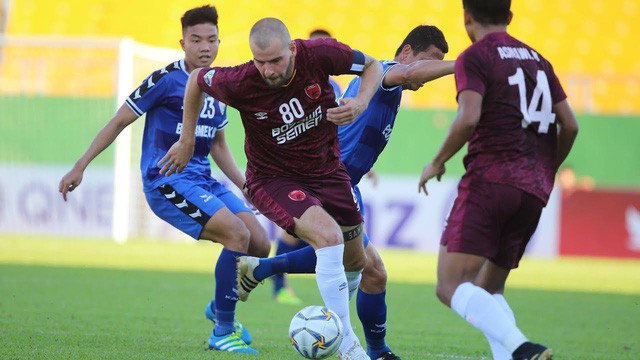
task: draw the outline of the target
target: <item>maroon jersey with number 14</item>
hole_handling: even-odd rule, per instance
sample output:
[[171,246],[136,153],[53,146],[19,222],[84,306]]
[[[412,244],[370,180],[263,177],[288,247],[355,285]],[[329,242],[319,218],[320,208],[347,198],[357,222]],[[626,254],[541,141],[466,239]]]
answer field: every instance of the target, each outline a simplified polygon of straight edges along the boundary
[[552,190],[557,166],[557,130],[552,105],[564,100],[566,96],[550,63],[529,46],[504,32],[489,34],[473,44],[458,57],[455,67],[455,75],[458,94],[465,90],[473,90],[483,95],[481,118],[468,144],[468,152],[464,159],[466,172],[461,181],[463,185],[475,180],[513,186],[534,195],[546,203]]
[[274,89],[270,88],[264,80],[252,61],[233,67],[217,67],[201,70],[198,75],[198,84],[202,90],[224,103],[239,110],[245,131],[245,152],[248,160],[247,169],[247,179],[277,176],[296,178],[316,178],[332,173],[341,166],[336,125],[326,120],[326,109],[337,106],[333,88],[329,82],[329,75],[348,74],[361,75],[364,68],[364,57],[362,53],[332,39],[294,40],[297,51],[292,79],[287,85]]

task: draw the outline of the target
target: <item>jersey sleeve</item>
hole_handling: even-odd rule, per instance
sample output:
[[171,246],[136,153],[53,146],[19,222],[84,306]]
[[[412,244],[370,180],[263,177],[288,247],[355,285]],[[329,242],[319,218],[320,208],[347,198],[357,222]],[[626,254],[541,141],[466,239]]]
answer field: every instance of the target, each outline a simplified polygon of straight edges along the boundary
[[472,90],[484,96],[486,89],[486,69],[480,56],[475,52],[471,52],[467,50],[460,55],[456,61],[454,70],[457,94],[456,97],[464,90]]
[[229,123],[227,115],[227,105],[224,103],[217,100],[216,99],[217,105],[217,107],[220,112],[221,116],[221,120],[217,127],[216,126],[217,130],[223,130]]
[[551,63],[547,62],[546,65],[546,71],[550,89],[553,104],[559,103],[567,98],[567,96],[555,72]]
[[[232,104],[231,93],[232,95],[232,90],[228,86],[229,81],[233,81],[233,75],[228,72],[233,70],[226,68],[203,68],[198,72],[197,79],[197,83],[200,89],[211,96],[226,104]],[[226,116],[226,108],[225,110],[225,118]]]
[[351,48],[347,45],[330,38],[320,38],[322,39],[310,40],[315,43],[312,48],[316,54],[322,66],[328,74],[333,75],[350,74],[357,75],[361,75],[364,70],[365,56],[362,52]]
[[140,116],[161,102],[166,96],[166,91],[168,87],[168,79],[162,75],[164,75],[161,69],[153,73],[146,78],[139,87],[134,90],[125,101],[125,102],[137,116]]
[[394,66],[398,64],[398,62],[390,60],[381,61],[381,63],[383,68],[383,72],[379,88],[385,91],[392,91],[403,85],[398,85],[391,87],[385,87],[383,83],[385,78],[387,74],[391,69]]

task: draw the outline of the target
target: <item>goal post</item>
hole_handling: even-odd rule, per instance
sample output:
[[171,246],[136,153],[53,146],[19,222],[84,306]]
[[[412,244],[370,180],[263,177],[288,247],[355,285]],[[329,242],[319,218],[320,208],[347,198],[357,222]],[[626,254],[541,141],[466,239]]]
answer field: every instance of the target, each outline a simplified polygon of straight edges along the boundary
[[[132,140],[132,126],[124,129],[118,137],[115,146],[114,171],[113,212],[113,222],[112,237],[118,242],[125,242],[130,234],[132,199],[132,187],[131,180],[140,178],[133,169],[137,163],[132,160],[134,142],[140,144],[137,140]],[[132,80],[136,78],[136,66],[148,68],[148,66],[141,66],[152,63],[158,64],[141,77],[147,76],[153,71],[183,57],[183,52],[171,49],[152,46],[136,42],[129,38],[124,38],[119,42],[118,59],[118,75],[116,96],[118,107],[123,103],[137,84],[132,84]],[[138,74],[143,69],[138,69]],[[138,83],[143,79],[139,78]],[[137,210],[144,211],[139,208]]]
[[144,119],[140,119],[123,130],[113,145],[94,160],[85,173],[82,186],[70,194],[68,204],[60,204],[57,183],[83,153],[99,129],[103,127],[137,85],[152,72],[184,57],[182,50],[157,47],[137,42],[130,38],[110,38],[43,36],[21,36],[0,34],[0,118],[3,130],[0,135],[0,168],[5,173],[15,173],[18,179],[0,179],[0,233],[106,236],[122,243],[132,236],[144,236],[149,227],[138,227],[154,216],[147,207],[142,191],[139,167],[140,150]]

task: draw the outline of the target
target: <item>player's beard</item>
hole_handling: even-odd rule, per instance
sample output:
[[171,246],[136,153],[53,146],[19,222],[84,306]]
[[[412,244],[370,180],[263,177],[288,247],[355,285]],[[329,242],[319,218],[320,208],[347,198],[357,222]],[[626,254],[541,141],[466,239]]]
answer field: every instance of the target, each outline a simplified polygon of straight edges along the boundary
[[272,78],[267,78],[263,76],[264,79],[268,86],[273,89],[282,87],[285,84],[289,82],[293,73],[294,65],[294,59],[292,54],[290,58],[289,64],[283,75]]

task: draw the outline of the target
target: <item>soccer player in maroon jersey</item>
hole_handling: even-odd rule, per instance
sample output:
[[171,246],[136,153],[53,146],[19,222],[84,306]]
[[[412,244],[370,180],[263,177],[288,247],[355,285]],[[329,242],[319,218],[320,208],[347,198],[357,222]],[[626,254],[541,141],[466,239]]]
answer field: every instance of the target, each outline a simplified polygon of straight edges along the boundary
[[[195,123],[205,92],[219,100],[239,110],[245,131],[245,151],[247,156],[246,185],[252,202],[256,208],[282,228],[308,242],[317,252],[316,274],[317,284],[326,306],[338,314],[344,326],[345,336],[339,350],[343,359],[369,359],[352,330],[349,317],[348,290],[357,281],[366,261],[362,236],[362,218],[351,189],[350,178],[340,159],[337,125],[350,123],[366,108],[381,80],[381,65],[375,59],[333,39],[292,40],[284,23],[275,18],[263,18],[253,25],[249,37],[253,60],[237,66],[196,69],[191,75],[185,89],[183,126],[180,138],[160,162],[163,166],[162,172],[168,175],[183,168],[193,153]],[[329,75],[352,74],[361,75],[362,83],[357,97],[341,100],[342,106],[337,106],[333,89],[329,82]],[[258,284],[241,256],[238,263],[238,297],[245,302],[250,291]]]
[[[295,305],[302,304],[302,299],[298,298],[290,287],[288,286],[285,273],[280,274],[276,274],[271,277],[273,281],[273,294],[275,301],[282,304]],[[307,245],[304,241],[300,240],[283,230],[281,230],[275,242],[276,244],[275,256],[299,249]],[[311,31],[308,38],[310,40],[321,38],[333,38],[330,33],[326,30],[318,28]],[[335,95],[337,100],[341,97],[342,93],[340,85],[330,76],[329,80],[334,90]]]
[[529,341],[516,325],[513,313],[503,295],[506,280],[510,270],[517,267],[527,244],[536,228],[543,208],[546,204],[553,186],[555,173],[568,154],[577,135],[578,125],[558,79],[550,63],[534,49],[509,35],[506,29],[512,18],[509,0],[463,0],[465,28],[473,44],[458,57],[455,68],[458,111],[449,133],[436,156],[423,170],[417,189],[427,194],[426,182],[434,176],[439,180],[445,172],[445,163],[468,142],[468,152],[464,159],[466,171],[459,184],[457,196],[442,236],[438,263],[436,292],[439,299],[483,333],[489,341],[495,359],[552,359],[551,349]]

